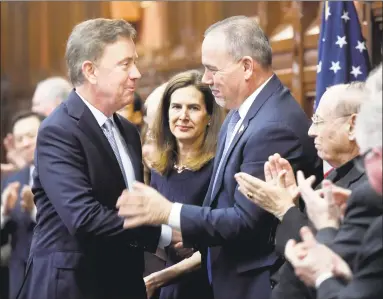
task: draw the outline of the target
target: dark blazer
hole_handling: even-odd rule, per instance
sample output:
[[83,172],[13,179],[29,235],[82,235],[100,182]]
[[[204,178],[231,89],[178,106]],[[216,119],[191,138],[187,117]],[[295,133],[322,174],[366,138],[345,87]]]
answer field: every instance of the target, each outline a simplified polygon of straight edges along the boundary
[[[337,170],[331,177],[338,186],[351,189],[353,192],[348,202],[344,219],[339,229],[326,228],[318,231],[316,237],[318,241],[327,245],[344,259],[350,266],[352,264],[360,245],[364,235],[369,226],[383,211],[383,204],[381,198],[371,187],[367,180],[366,175],[361,173],[355,168],[352,160]],[[297,278],[291,265],[288,262],[281,267],[279,274],[279,284],[274,288],[272,298],[316,298],[314,290],[308,288]],[[339,179],[336,174],[346,174]],[[309,224],[308,221],[304,226]]]
[[383,241],[382,243],[383,227],[382,216],[379,216],[371,225],[367,231],[359,247],[358,253],[352,267],[353,273],[353,279],[347,284],[341,280],[336,278],[330,278],[323,282],[318,289],[317,298],[326,299],[379,299],[383,297],[383,285],[382,281],[383,273]]
[[[123,220],[118,215],[115,207],[117,199],[125,188],[123,176],[111,147],[92,113],[73,90],[67,101],[61,104],[41,125],[38,133],[35,160],[34,184],[33,189],[37,211],[37,221],[32,242],[25,283],[19,298],[38,299],[68,298],[81,299],[114,299],[125,298],[143,299],[147,296],[142,276],[144,265],[143,250],[156,251],[161,229],[144,227],[130,230],[123,230]],[[142,156],[139,134],[133,125],[115,113],[114,120],[126,143],[137,180],[143,181]]]
[[271,290],[270,281],[270,272],[277,259],[274,249],[274,234],[277,221],[273,216],[250,201],[238,191],[234,175],[242,171],[264,180],[264,165],[270,154],[279,153],[290,161],[295,169],[301,169],[311,174],[321,174],[321,165],[318,161],[312,139],[308,137],[309,122],[305,114],[288,90],[281,83],[275,74],[257,97],[250,108],[238,132],[234,137],[228,150],[219,173],[214,193],[212,195],[212,187],[224,146],[227,128],[232,112],[227,117],[220,131],[216,158],[208,192],[204,202],[204,207],[184,205],[181,210],[181,226],[184,244],[202,251],[203,261],[206,265],[206,250],[209,246],[211,250],[212,272],[212,283],[215,299],[234,298],[248,299],[253,298],[264,299],[269,298]]
[[[11,213],[9,219],[2,230],[2,234],[11,237],[11,247],[12,249],[10,258],[8,263],[9,271],[9,295],[11,299],[16,298],[17,293],[21,286],[23,281],[25,272],[35,223],[32,219],[30,213],[26,212],[21,209],[21,198],[20,195]],[[28,166],[6,178],[2,187],[1,194],[7,186],[7,185],[13,182],[20,182],[20,193],[24,185],[29,185],[30,177],[30,166]]]

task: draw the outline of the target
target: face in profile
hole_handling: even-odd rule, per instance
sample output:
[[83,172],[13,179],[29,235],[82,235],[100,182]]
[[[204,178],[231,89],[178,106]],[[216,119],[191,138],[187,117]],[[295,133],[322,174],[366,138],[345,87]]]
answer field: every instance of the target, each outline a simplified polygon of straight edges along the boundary
[[218,105],[227,109],[238,109],[243,99],[238,99],[242,85],[243,77],[244,73],[241,70],[241,61],[235,62],[232,57],[228,54],[224,35],[216,33],[212,33],[207,35],[202,44],[202,63],[205,68],[204,74],[202,79],[203,83],[208,84],[210,87]]
[[176,89],[171,96],[168,114],[170,131],[178,141],[186,142],[192,144],[197,140],[204,137],[209,120],[209,116],[207,112],[203,94],[198,89],[192,86]]
[[349,135],[349,123],[351,116],[337,117],[331,111],[333,106],[330,103],[334,96],[329,93],[323,96],[315,114],[313,117],[314,121],[310,127],[308,133],[309,136],[314,138],[314,141],[318,156],[323,160],[327,162],[334,167],[339,167],[339,158],[350,148],[346,145],[350,144]]
[[13,131],[14,141],[16,150],[21,154],[28,164],[32,163],[34,158],[34,152],[36,147],[36,143],[38,131],[40,125],[40,121],[36,116],[32,116],[21,119],[14,124]]
[[107,45],[101,58],[96,64],[94,83],[96,85],[97,95],[108,101],[110,106],[114,107],[116,111],[133,102],[134,98],[134,93],[137,86],[137,80],[142,77],[136,65],[137,55],[135,45],[132,39],[120,38],[115,43]]

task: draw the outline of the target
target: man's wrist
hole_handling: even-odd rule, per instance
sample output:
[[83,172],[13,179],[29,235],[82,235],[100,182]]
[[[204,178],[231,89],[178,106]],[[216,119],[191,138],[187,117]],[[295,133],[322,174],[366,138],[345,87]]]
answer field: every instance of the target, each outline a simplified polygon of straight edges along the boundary
[[313,222],[315,226],[316,229],[319,230],[326,228],[332,228],[339,229],[339,221],[334,219],[330,219],[326,218],[327,219],[318,219],[314,221]]
[[296,206],[292,203],[288,205],[282,209],[282,212],[275,216],[280,220],[281,221],[282,221],[285,214],[293,207],[294,207]]

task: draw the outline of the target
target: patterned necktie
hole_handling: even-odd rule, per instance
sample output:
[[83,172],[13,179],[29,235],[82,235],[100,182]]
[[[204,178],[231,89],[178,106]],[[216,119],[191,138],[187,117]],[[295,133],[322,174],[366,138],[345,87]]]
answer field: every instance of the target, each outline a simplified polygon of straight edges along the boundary
[[[219,165],[215,174],[211,195],[213,195],[213,194],[218,176],[220,172],[220,170],[228,149],[229,149],[232,139],[235,128],[238,122],[241,118],[239,114],[238,110],[235,110],[231,117],[227,127],[225,146],[220,160]],[[209,248],[208,247],[207,254],[207,266],[208,278],[211,285],[212,282],[211,253],[211,249]]]
[[127,188],[129,188],[128,182],[126,176],[122,161],[118,149],[116,141],[113,134],[113,125],[114,127],[113,121],[109,118],[108,118],[102,127],[103,131],[109,142],[111,146],[119,165]]

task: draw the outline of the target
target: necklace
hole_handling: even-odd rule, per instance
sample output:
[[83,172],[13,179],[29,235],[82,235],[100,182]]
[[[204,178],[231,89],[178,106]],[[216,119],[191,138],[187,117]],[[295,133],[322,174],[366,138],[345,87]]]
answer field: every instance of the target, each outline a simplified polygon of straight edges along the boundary
[[185,170],[191,170],[191,169],[183,165],[177,165],[175,162],[173,168],[174,166],[174,169],[178,172],[176,173],[181,173]]

